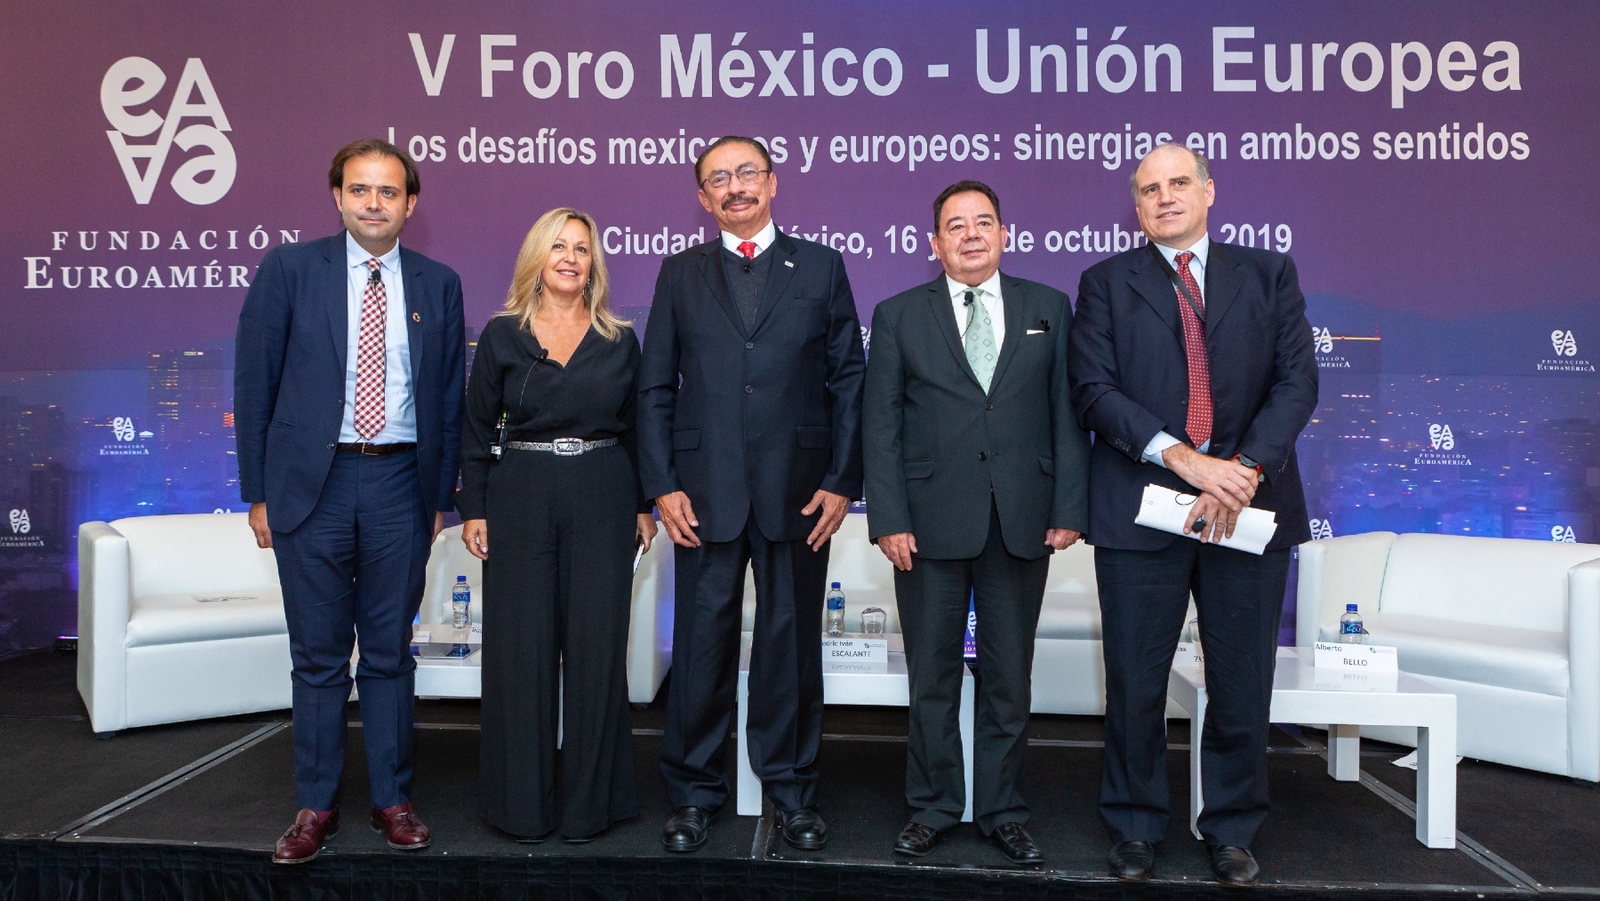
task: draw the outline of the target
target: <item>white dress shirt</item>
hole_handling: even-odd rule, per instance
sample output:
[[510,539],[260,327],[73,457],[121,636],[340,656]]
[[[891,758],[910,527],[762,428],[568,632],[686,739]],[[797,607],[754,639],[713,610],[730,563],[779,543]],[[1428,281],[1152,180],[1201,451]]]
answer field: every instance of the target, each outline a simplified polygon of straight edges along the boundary
[[964,340],[968,319],[965,297],[966,291],[973,291],[977,296],[977,302],[983,303],[989,315],[997,349],[1004,347],[1005,325],[1003,300],[1000,289],[1000,279],[998,270],[977,286],[968,286],[946,276],[946,281],[955,314],[958,333]]
[[[1205,302],[1205,270],[1209,249],[1209,235],[1204,235],[1192,246],[1185,249],[1177,249],[1159,244],[1155,245],[1169,265],[1176,269],[1176,256],[1186,250],[1195,254],[1189,263],[1189,270],[1200,290],[1200,300],[1203,310]],[[1164,430],[1153,437],[1142,454],[1143,460],[1166,467],[1161,455],[1167,449],[1182,442]],[[1203,454],[1209,449],[1209,440],[1198,448]],[[1187,302],[1180,297],[1178,302]]]
[[385,365],[385,426],[368,440],[360,437],[355,426],[356,399],[362,298],[371,273],[366,261],[373,258],[347,231],[347,350],[343,418],[338,441],[342,443],[369,442],[375,444],[416,442],[416,426],[403,279],[399,268],[400,252],[398,243],[378,259],[380,276],[386,290]]
[[759,256],[770,246],[775,239],[776,233],[775,225],[770,218],[765,227],[755,235],[748,239],[740,238],[729,232],[725,231],[720,232],[723,246],[727,251],[736,255],[743,256],[738,249],[740,244],[747,240],[754,242],[756,246],[755,256]]

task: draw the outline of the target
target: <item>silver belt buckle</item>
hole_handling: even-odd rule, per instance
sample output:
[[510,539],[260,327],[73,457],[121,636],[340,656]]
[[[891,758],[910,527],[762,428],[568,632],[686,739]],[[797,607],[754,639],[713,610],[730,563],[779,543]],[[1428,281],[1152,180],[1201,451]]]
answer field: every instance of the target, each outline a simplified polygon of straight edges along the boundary
[[576,438],[558,438],[553,440],[552,445],[554,454],[560,456],[572,456],[581,455],[584,451],[584,440]]

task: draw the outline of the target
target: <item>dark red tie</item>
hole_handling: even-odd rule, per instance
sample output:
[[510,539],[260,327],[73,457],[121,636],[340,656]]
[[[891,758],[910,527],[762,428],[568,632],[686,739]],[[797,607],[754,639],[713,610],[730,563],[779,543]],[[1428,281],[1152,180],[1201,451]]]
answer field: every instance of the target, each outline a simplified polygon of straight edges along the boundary
[[739,252],[748,260],[752,260],[756,254],[757,246],[753,241],[744,241],[738,245]]
[[[1199,448],[1210,439],[1213,425],[1213,412],[1204,324],[1194,307],[1179,293],[1178,302],[1182,324],[1187,361],[1189,396],[1186,430],[1193,446]],[[1202,310],[1204,302],[1198,285],[1188,265],[1195,255],[1191,252],[1182,252],[1175,257],[1176,269],[1183,285]]]
[[359,437],[366,441],[383,429],[386,421],[385,388],[385,370],[386,290],[380,274],[380,261],[374,258],[365,262],[371,274],[364,289],[359,322],[358,363],[354,424]]

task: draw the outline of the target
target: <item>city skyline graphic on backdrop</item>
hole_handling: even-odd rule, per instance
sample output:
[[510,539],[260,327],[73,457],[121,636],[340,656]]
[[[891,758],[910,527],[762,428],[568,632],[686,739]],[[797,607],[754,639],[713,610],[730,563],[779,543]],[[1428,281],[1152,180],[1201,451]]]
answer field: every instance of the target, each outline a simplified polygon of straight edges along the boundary
[[[1585,542],[1600,541],[1600,384],[1589,348],[1600,350],[1600,329],[1558,314],[1516,317],[1517,326],[1491,319],[1447,325],[1315,295],[1308,302],[1321,383],[1318,406],[1298,445],[1315,539],[1376,530]],[[150,352],[117,368],[61,373],[22,373],[0,377],[0,488],[8,520],[0,526],[0,593],[11,601],[0,613],[0,649],[35,646],[75,629],[76,531],[82,522],[151,514],[244,512],[238,489],[233,421],[231,341],[213,345]],[[1495,359],[1459,360],[1448,346],[1500,346]],[[642,331],[648,307],[618,307]],[[467,329],[469,366],[480,324]],[[1435,366],[1435,371],[1408,372],[1418,363]],[[1460,372],[1474,367],[1488,368],[1490,375]]]

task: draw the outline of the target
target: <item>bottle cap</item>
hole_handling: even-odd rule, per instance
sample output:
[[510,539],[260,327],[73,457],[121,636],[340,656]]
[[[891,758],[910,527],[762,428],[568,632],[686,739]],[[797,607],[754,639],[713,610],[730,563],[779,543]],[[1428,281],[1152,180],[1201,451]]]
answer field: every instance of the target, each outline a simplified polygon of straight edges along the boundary
[[1346,612],[1358,612],[1358,605],[1353,603],[1346,605]]
[[464,575],[458,575],[456,582],[463,582],[467,581],[467,577]]
[[841,583],[837,581],[831,583],[831,589],[841,589]]

